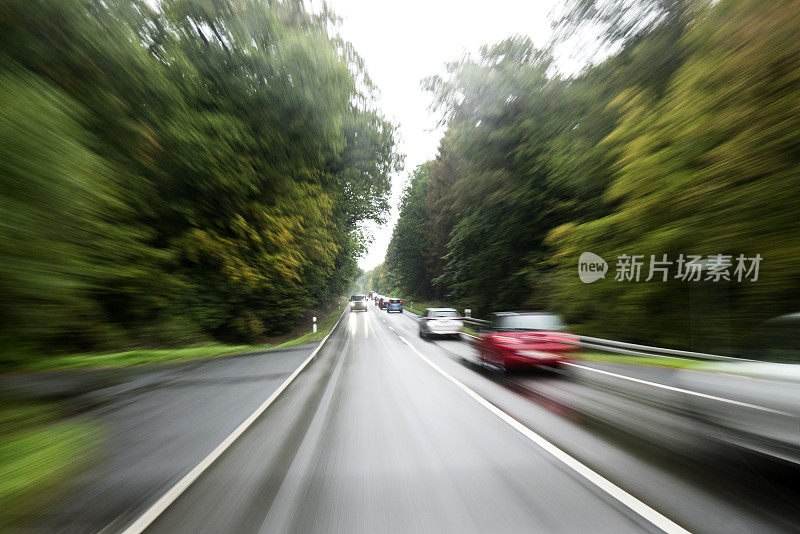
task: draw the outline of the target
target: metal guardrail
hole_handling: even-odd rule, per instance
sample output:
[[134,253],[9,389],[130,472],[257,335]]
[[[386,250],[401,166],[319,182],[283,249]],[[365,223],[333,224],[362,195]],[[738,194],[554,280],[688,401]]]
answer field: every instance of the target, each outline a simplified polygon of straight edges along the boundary
[[461,321],[464,322],[476,325],[477,326],[482,326],[491,324],[491,322],[490,321],[484,320],[468,317],[461,317]]
[[591,348],[616,353],[647,357],[678,358],[698,360],[721,361],[742,361],[742,358],[695,352],[636,344],[587,336],[572,336],[579,340],[576,345],[583,347]]
[[[579,341],[575,342],[563,341],[582,347],[622,354],[647,357],[676,358],[715,361],[743,361],[743,358],[665,348],[638,344],[587,336],[572,335]],[[466,317],[462,317],[462,322],[480,327],[490,324],[490,321]],[[465,333],[469,337],[475,337]]]

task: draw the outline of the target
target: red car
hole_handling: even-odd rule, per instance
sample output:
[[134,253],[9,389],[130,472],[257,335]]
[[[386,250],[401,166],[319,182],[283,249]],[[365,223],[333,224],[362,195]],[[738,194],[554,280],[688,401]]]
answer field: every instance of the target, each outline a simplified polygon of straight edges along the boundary
[[578,348],[578,339],[563,332],[563,325],[558,315],[542,312],[496,312],[491,326],[480,333],[474,343],[481,360],[499,366],[506,371],[539,365],[556,366],[571,352]]

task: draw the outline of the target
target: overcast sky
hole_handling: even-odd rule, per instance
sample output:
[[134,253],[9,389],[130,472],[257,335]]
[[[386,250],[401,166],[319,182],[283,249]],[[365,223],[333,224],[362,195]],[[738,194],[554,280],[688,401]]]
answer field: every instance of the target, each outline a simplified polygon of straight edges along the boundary
[[[431,97],[420,89],[420,81],[427,76],[444,73],[444,63],[460,58],[465,52],[477,53],[481,45],[496,42],[515,34],[529,35],[538,46],[544,46],[551,35],[549,14],[562,3],[558,0],[495,0],[490,2],[467,0],[415,0],[395,1],[373,0],[328,0],[329,7],[343,19],[340,29],[341,36],[351,42],[365,61],[367,72],[380,90],[377,104],[387,118],[399,126],[399,151],[405,155],[405,169],[393,178],[392,209],[390,220],[384,227],[374,229],[374,241],[368,253],[358,264],[367,271],[383,261],[392,230],[398,214],[398,201],[410,173],[418,165],[435,156],[443,131],[435,129],[436,119],[428,110]],[[313,10],[319,9],[321,1],[312,0]],[[560,58],[559,64],[570,62],[569,58]]]

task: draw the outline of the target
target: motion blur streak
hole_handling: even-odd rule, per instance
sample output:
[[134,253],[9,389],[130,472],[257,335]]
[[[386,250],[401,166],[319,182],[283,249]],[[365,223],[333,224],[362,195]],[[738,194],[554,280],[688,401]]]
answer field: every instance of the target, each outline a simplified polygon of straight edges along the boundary
[[261,415],[303,370],[317,354],[328,339],[329,333],[314,350],[258,408],[250,415],[207,456],[172,487],[128,527],[124,530],[122,534],[138,534],[142,532],[170,505],[216,461]]
[[[800,38],[800,0],[565,0],[553,16],[551,36],[511,35],[432,68],[420,89],[429,95],[444,136],[404,177],[396,127],[379,109],[379,94],[357,50],[339,35],[338,17],[319,0],[0,0],[0,532],[78,534],[136,526],[156,532],[631,532],[684,529],[703,534],[800,533]],[[401,62],[424,63],[403,44],[439,37],[441,27],[476,10],[457,0],[447,10],[423,10],[432,3],[340,0],[359,4],[363,13],[412,9],[413,27],[401,29],[391,14],[369,26],[373,50],[391,48]],[[561,47],[596,49],[582,69],[567,76],[553,57]],[[384,263],[364,273],[358,259],[376,254],[369,228],[392,232]],[[564,344],[574,334],[655,348],[622,356],[613,346]],[[481,328],[475,348],[455,337],[460,329]],[[419,308],[453,312],[417,323]],[[357,304],[377,293],[383,309]],[[392,180],[406,188],[392,199]]]
[[657,383],[655,382],[647,381],[602,370],[584,366],[569,362],[565,362],[566,365],[588,370],[592,372],[599,373],[646,385],[652,387],[664,389],[687,395],[700,397],[711,400],[743,407],[775,414],[792,417],[793,414],[788,413],[761,406],[706,394]]
[[358,323],[357,314],[351,313],[349,317],[348,324],[348,330],[352,336],[356,336],[358,329]]
[[[524,36],[512,37],[455,60],[444,73],[430,77],[425,84],[446,130],[436,157],[415,168],[399,204],[400,212],[384,262],[371,273],[369,287],[383,294],[471,309],[476,318],[504,310],[547,310],[561,313],[577,334],[725,355],[759,352],[757,325],[771,318],[800,311],[800,250],[796,233],[800,217],[800,115],[794,111],[800,101],[800,3],[796,0],[568,0],[559,28],[565,40],[599,32],[600,47],[611,55],[570,77],[557,74],[552,54]],[[704,266],[701,279],[690,283],[677,276],[679,255],[725,256],[735,264],[724,277],[713,282]],[[575,268],[586,252],[609,263],[606,276],[586,285]],[[758,279],[745,282],[732,275],[738,255],[763,258]],[[641,255],[644,265],[635,280],[617,280],[617,259],[622,255]],[[672,265],[666,279],[647,268],[665,256]]]
[[[260,380],[271,390],[270,373],[285,378],[286,351],[275,353],[273,365],[233,363],[206,376],[195,368],[118,370],[258,350],[306,335],[310,316],[328,316],[359,273],[357,262],[366,245],[365,225],[386,220],[392,175],[403,161],[395,146],[395,127],[377,110],[373,86],[356,51],[336,35],[336,21],[331,11],[313,12],[298,0],[0,0],[0,434],[0,531],[67,515],[73,492],[85,499],[84,483],[104,501],[86,522],[93,524],[165,484],[213,449],[240,421],[240,410],[252,411],[254,399],[240,393]],[[208,386],[187,387],[180,401],[160,381],[182,383],[182,370]],[[193,402],[214,416],[206,434],[189,424]],[[237,383],[215,404],[202,397],[225,380]],[[126,395],[149,410],[134,414],[114,401]],[[140,462],[161,444],[166,458]],[[130,416],[129,422],[103,416],[114,409]],[[140,398],[148,388],[158,391],[149,402]],[[150,426],[155,420],[183,434]],[[250,378],[237,374],[247,367],[258,373]]]
[[389,208],[390,174],[399,169],[401,158],[395,151],[394,128],[375,108],[374,89],[357,54],[334,34],[332,13],[313,13],[294,0],[160,0],[1,0],[0,11],[0,200],[4,216],[0,232],[0,279],[4,289],[0,309],[0,368],[41,368],[54,353],[122,350],[132,347],[173,347],[212,341],[250,343],[290,331],[310,308],[327,308],[354,281],[365,244],[364,223],[383,221]]
[[513,428],[585,478],[666,533],[675,534],[689,534],[686,530],[587,467],[495,406],[443,370],[410,344],[406,339],[400,337],[418,356],[440,374],[444,376],[477,402],[508,424]]
[[569,473],[547,453],[472,400],[417,357],[373,312],[350,314],[360,323],[373,322],[368,341],[353,338],[345,327],[334,332],[317,357],[276,402],[193,486],[155,521],[148,532],[460,532],[640,532],[649,529],[594,492],[591,487]]
[[350,313],[371,332],[366,341],[354,336],[344,320],[315,359],[263,416],[156,521],[147,532],[233,531],[238,532],[571,532],[684,531],[712,533],[793,532],[798,525],[793,504],[798,491],[777,477],[763,478],[777,468],[752,457],[738,457],[694,434],[690,423],[676,408],[664,412],[623,394],[559,373],[520,375],[507,379],[477,367],[470,346],[452,338],[431,343],[413,338],[416,322],[406,314],[379,315],[374,305],[368,313]]

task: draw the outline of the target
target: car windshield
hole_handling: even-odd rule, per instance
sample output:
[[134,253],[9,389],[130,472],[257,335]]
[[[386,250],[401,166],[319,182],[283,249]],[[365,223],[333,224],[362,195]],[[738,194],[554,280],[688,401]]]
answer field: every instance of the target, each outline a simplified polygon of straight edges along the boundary
[[352,296],[351,297],[351,301],[363,301],[365,297],[363,296],[365,295],[354,295]]
[[530,330],[557,331],[564,328],[559,316],[550,314],[521,314],[513,315],[499,316],[495,322],[495,328],[499,330]]
[[401,303],[400,299],[389,299],[389,302],[392,303]]
[[429,317],[436,318],[459,318],[459,314],[453,310],[438,310],[429,312]]

